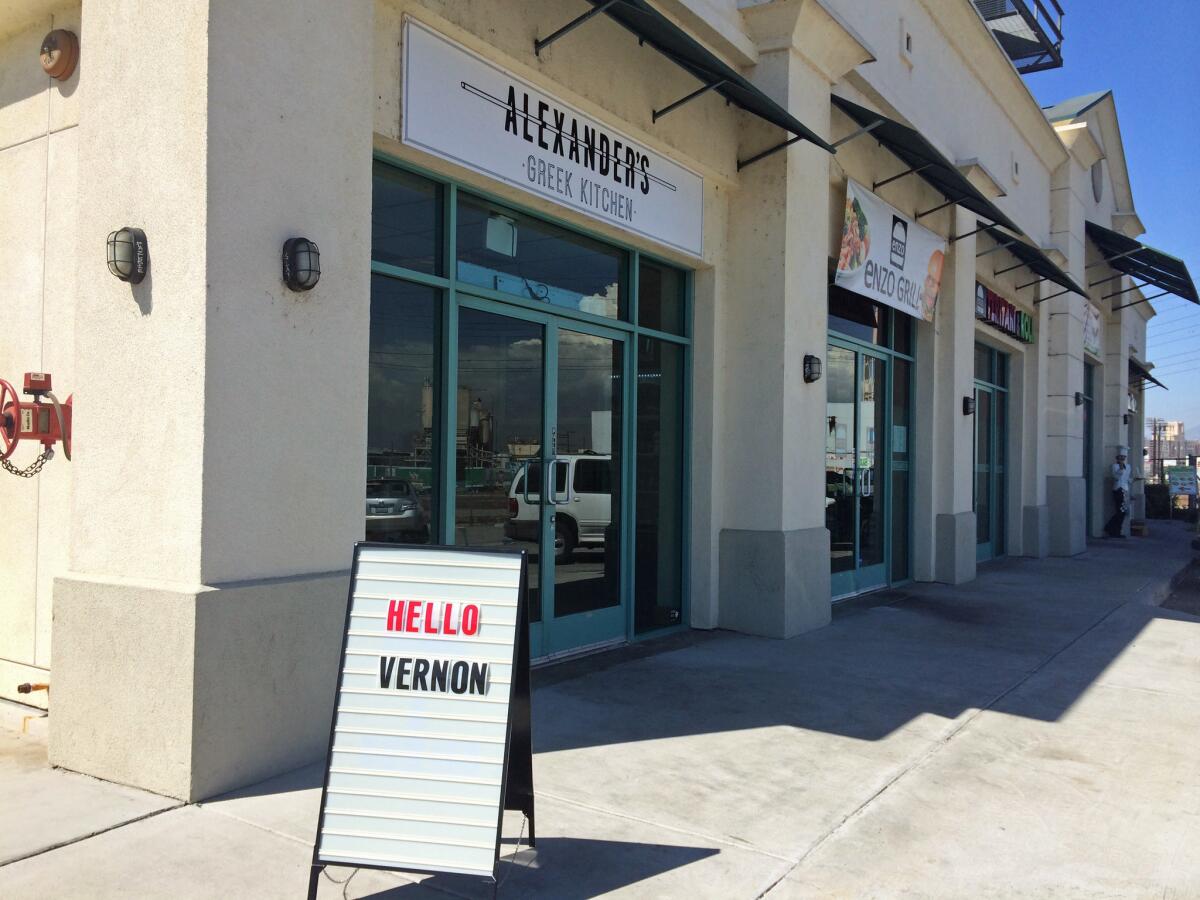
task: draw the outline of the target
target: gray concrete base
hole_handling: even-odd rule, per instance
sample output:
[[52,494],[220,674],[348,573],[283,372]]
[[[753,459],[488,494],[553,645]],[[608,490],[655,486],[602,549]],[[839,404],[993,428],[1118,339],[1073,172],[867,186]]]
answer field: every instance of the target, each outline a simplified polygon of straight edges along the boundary
[[976,575],[976,518],[973,510],[954,514],[937,514],[935,522],[935,581],[955,585],[973,580]]
[[1073,556],[1083,552],[1086,548],[1085,524],[1086,512],[1086,482],[1082,476],[1047,476],[1047,503],[1050,513],[1050,556]]
[[50,742],[51,764],[189,801],[201,800],[317,759],[326,748],[346,598],[347,574],[331,574],[231,584],[188,592],[68,578],[56,579],[54,592],[55,656]]
[[1049,506],[1025,506],[1022,510],[1022,544],[1020,555],[1033,558],[1046,558],[1049,554],[1049,537],[1050,525]]
[[786,638],[826,625],[831,621],[830,546],[828,530],[823,527],[786,532],[770,531],[722,530],[720,536],[720,627],[749,634],[780,638]]

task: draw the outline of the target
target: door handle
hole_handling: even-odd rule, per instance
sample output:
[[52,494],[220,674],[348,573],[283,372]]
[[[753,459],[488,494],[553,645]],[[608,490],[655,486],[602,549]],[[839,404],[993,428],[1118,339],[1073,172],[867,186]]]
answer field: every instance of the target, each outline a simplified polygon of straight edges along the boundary
[[530,496],[529,488],[530,476],[530,467],[531,461],[527,461],[522,464],[521,470],[523,499],[528,504],[532,504],[533,502]]
[[[548,471],[550,477],[547,481],[548,492],[551,504],[555,506],[568,505],[571,501],[571,493],[569,479],[569,468],[566,460],[556,458],[550,461]],[[557,489],[556,470],[558,465],[563,465],[565,470],[564,485],[566,497],[561,501],[557,499],[558,493]]]

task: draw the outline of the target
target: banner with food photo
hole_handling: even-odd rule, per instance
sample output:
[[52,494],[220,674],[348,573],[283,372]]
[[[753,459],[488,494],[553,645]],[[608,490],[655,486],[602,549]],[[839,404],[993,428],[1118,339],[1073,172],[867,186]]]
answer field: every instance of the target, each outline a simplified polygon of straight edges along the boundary
[[848,179],[844,222],[835,284],[924,320],[932,323],[940,289],[947,244],[942,237],[916,223],[858,183]]

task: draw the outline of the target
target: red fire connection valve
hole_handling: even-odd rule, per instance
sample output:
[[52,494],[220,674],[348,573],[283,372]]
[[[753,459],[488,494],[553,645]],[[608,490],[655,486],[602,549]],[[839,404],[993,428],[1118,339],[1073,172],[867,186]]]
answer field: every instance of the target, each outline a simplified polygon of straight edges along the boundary
[[[0,379],[0,466],[12,473],[25,477],[34,476],[53,455],[55,445],[61,443],[64,454],[69,461],[71,457],[72,396],[60,404],[52,391],[51,374],[30,372],[24,374],[23,393],[32,397],[32,401],[22,400],[10,382]],[[18,469],[8,461],[22,440],[41,443],[42,450],[35,462],[25,469]]]

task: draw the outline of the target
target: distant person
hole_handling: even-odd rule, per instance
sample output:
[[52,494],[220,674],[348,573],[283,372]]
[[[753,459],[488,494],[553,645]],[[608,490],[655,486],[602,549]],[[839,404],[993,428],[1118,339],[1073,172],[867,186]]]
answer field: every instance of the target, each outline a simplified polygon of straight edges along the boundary
[[1118,450],[1115,463],[1111,467],[1111,476],[1113,483],[1112,493],[1116,510],[1105,526],[1106,536],[1113,538],[1124,538],[1123,530],[1125,517],[1128,510],[1132,470],[1127,461],[1127,449],[1123,447]]

